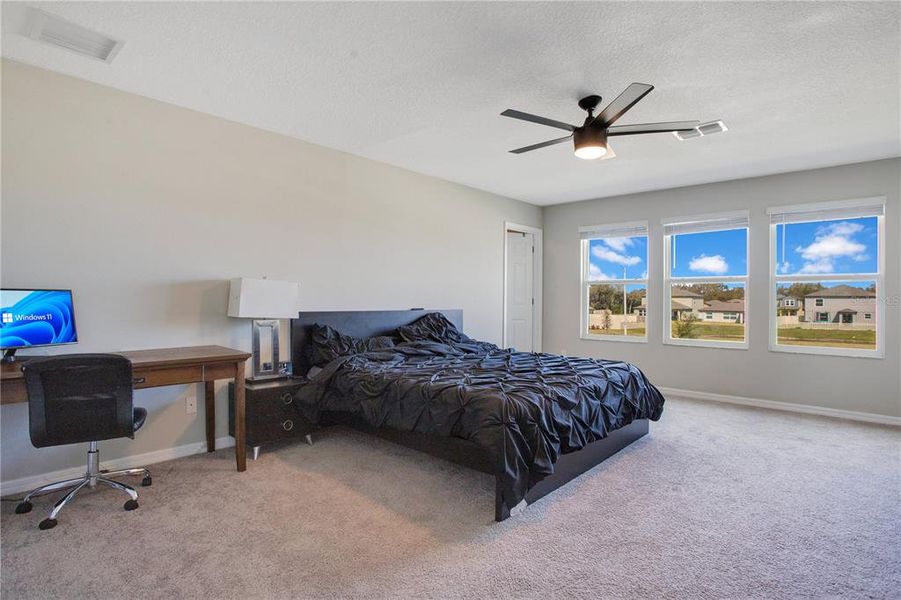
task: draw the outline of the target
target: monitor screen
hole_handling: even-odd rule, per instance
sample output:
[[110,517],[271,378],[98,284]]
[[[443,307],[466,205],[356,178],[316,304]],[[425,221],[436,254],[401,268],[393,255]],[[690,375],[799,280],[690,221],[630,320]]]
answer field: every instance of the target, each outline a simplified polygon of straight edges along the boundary
[[77,339],[71,290],[43,290],[1,289],[0,295],[0,346],[3,350],[28,347],[76,343]]

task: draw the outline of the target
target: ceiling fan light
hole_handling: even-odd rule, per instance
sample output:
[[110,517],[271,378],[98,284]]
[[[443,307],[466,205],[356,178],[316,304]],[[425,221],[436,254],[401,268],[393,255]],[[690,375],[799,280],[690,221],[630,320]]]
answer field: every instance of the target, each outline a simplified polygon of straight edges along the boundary
[[596,127],[585,127],[576,129],[573,133],[575,150],[576,157],[588,160],[602,158],[607,152],[607,135],[604,129]]
[[602,158],[607,152],[607,148],[604,146],[583,146],[575,149],[575,155],[579,158],[588,160]]

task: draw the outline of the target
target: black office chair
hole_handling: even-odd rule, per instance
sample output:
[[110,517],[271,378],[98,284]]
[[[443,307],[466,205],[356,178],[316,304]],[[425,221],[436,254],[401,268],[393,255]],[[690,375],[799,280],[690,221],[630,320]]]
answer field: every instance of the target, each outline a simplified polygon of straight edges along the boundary
[[89,442],[86,473],[83,477],[48,484],[30,492],[16,508],[18,515],[32,510],[31,498],[38,495],[71,488],[54,506],[48,517],[39,524],[40,530],[56,527],[58,513],[85,487],[94,488],[100,483],[125,492],[131,497],[124,505],[126,511],[138,508],[136,489],[110,478],[128,475],[143,475],[142,486],[152,485],[150,472],[143,468],[114,471],[100,471],[98,441],[124,437],[134,438],[134,433],[144,424],[147,414],[146,409],[133,407],[132,366],[129,360],[119,355],[103,354],[77,354],[30,360],[22,367],[25,377],[29,406],[30,437],[33,445],[37,448],[84,442]]

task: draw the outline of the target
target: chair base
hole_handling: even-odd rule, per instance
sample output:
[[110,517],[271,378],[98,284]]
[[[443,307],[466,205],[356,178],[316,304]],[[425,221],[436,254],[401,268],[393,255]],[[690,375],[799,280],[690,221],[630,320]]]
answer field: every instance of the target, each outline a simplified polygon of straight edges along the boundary
[[57,517],[61,510],[75,498],[77,494],[86,487],[93,489],[100,484],[120,490],[127,494],[129,498],[124,505],[125,510],[130,511],[138,508],[138,492],[132,487],[112,479],[113,477],[130,476],[142,476],[142,486],[149,486],[153,484],[150,472],[145,468],[126,469],[113,471],[100,471],[99,466],[99,451],[96,442],[91,442],[87,454],[87,467],[84,477],[61,481],[42,486],[30,492],[16,508],[16,514],[24,514],[30,512],[34,506],[30,501],[33,497],[61,490],[68,490],[66,494],[57,501],[46,519],[39,524],[39,528],[43,530],[50,529],[57,525]]

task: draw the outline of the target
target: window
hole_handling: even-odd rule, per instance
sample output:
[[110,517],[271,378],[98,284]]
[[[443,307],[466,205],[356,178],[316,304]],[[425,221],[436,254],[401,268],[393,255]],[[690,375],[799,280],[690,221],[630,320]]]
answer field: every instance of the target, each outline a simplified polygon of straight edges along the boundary
[[620,224],[585,227],[580,228],[582,265],[581,314],[581,338],[590,339],[646,342],[647,292],[647,235],[648,231],[647,222],[633,222]]
[[[884,269],[884,197],[768,208],[770,219],[770,350],[866,357],[882,357],[883,337],[879,296],[882,290]],[[777,298],[785,295],[799,298],[796,314],[779,314]]]
[[738,212],[663,220],[665,267],[664,269],[665,314],[664,342],[669,344],[747,349],[746,323],[747,319],[746,294],[748,283],[748,211]]

